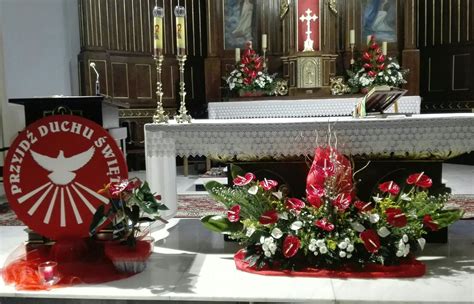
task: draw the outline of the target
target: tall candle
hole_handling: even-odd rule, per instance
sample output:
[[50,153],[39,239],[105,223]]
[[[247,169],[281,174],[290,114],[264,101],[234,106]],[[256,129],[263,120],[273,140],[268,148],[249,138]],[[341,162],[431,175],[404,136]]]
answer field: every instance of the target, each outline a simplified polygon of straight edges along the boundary
[[355,44],[355,31],[356,30],[352,29],[350,31],[350,35],[349,39],[350,38],[349,40],[350,44]]
[[382,49],[383,55],[387,55],[387,41],[383,41],[382,45]]
[[181,6],[176,6],[174,11],[176,19],[176,37],[178,54],[183,54],[184,56],[186,49],[186,43],[185,22],[185,18],[186,12],[185,7]]
[[267,49],[267,34],[263,34],[262,37],[262,49]]
[[154,56],[158,56],[162,55],[163,47],[163,19],[164,13],[163,8],[156,6],[155,6],[153,10],[153,15],[154,17],[153,21],[154,27]]
[[235,51],[235,61],[236,63],[240,62],[240,48],[236,48]]

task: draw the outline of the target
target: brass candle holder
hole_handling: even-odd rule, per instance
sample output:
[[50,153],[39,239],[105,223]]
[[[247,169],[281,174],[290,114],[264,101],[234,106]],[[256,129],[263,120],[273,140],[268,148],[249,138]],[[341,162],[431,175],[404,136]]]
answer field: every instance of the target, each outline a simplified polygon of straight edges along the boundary
[[354,49],[355,45],[354,43],[350,43],[351,53],[351,58],[350,63],[351,67],[355,62],[354,57]]
[[267,68],[266,52],[268,50],[265,48],[262,49],[263,55],[263,68],[266,73],[267,71],[268,66]]
[[184,72],[185,60],[186,62],[187,56],[185,55],[177,55],[177,58],[179,66],[180,81],[179,84],[180,106],[179,110],[178,111],[178,115],[174,116],[177,123],[190,123],[192,118],[188,113],[187,108],[186,110],[185,99],[186,93],[185,89]]
[[156,82],[157,88],[156,94],[157,96],[157,108],[154,116],[153,117],[153,122],[156,123],[168,123],[169,118],[165,111],[164,112],[162,101],[163,96],[162,73],[162,64],[164,59],[163,55],[154,56],[155,63],[156,65],[157,79],[157,84]]

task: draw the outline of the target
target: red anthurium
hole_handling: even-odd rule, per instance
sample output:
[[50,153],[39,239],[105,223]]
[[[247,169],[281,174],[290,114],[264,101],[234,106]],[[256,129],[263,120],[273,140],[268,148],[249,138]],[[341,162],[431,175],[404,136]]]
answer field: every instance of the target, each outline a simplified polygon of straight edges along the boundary
[[129,180],[125,179],[124,179],[117,183],[111,183],[108,185],[108,189],[111,198],[119,198],[122,192],[128,190],[126,191],[130,191],[129,189],[133,190],[133,184],[131,187]]
[[240,205],[233,205],[227,212],[227,217],[230,222],[238,222],[240,218],[240,212],[241,208]]
[[371,44],[370,48],[374,50],[378,50],[379,48],[378,44],[374,42],[374,43]]
[[[242,64],[247,65],[250,63],[250,59],[249,58],[244,56],[243,58],[242,56],[241,62]],[[248,73],[248,68],[246,67],[244,67],[243,70],[244,72]],[[246,68],[247,70],[245,70]]]
[[307,176],[307,185],[322,186],[324,185],[325,179],[325,174],[323,171],[315,169],[312,167],[309,172]]
[[359,211],[363,212],[371,210],[374,208],[374,204],[372,202],[356,201],[355,203],[354,201],[354,205]]
[[311,185],[306,189],[307,199],[308,201],[313,207],[318,208],[322,205],[322,196],[324,196],[325,192],[324,188],[322,186],[316,185]]
[[253,180],[255,179],[255,175],[252,173],[246,173],[243,177],[239,175],[233,180],[234,185],[241,186],[247,185],[248,184]]
[[395,182],[391,181],[388,181],[381,184],[379,184],[379,190],[385,193],[387,193],[387,192],[393,195],[397,195],[399,193],[400,189],[400,188]]
[[339,193],[336,198],[333,202],[333,205],[337,207],[338,209],[338,211],[343,212],[349,207],[352,200],[351,194],[349,193]]
[[264,190],[268,191],[278,186],[278,182],[274,180],[270,180],[264,179],[262,182],[261,180],[259,184]]
[[371,70],[372,71],[368,71],[368,73],[367,73],[369,77],[375,77],[376,76],[376,72],[375,72]]
[[295,198],[288,198],[286,201],[285,205],[287,209],[294,211],[297,213],[298,213],[304,208],[305,204],[302,200]]
[[430,215],[426,214],[423,218],[423,222],[424,226],[428,228],[433,231],[437,231],[438,229],[438,224],[434,221]]
[[369,63],[365,63],[363,66],[366,70],[370,70],[372,67],[373,66]]
[[377,61],[379,63],[384,63],[385,59],[385,57],[382,53],[382,55],[378,56]]
[[278,220],[278,214],[276,210],[270,210],[265,212],[260,216],[259,221],[263,225],[276,223]]
[[419,187],[424,188],[428,188],[432,186],[432,182],[431,178],[426,175],[422,172],[420,173],[416,173],[409,176],[406,181],[408,183],[406,184],[412,185],[414,184]]
[[384,70],[385,69],[385,65],[383,64],[382,64],[377,67],[381,70]]
[[301,244],[299,238],[295,236],[291,235],[287,235],[283,242],[283,254],[286,258],[290,258],[294,256],[295,256],[298,251]]
[[380,246],[380,241],[379,237],[375,231],[371,229],[367,229],[360,233],[360,237],[362,240],[367,251],[371,253],[375,253],[379,250]]
[[407,218],[405,214],[400,209],[396,208],[388,208],[386,211],[387,218],[387,222],[391,225],[395,227],[402,227],[406,226],[407,222]]
[[333,223],[328,222],[327,218],[323,218],[323,219],[316,220],[314,224],[317,227],[325,231],[331,232],[330,231],[334,230],[335,227]]
[[369,61],[371,60],[371,56],[368,52],[364,52],[363,56],[362,57],[365,61]]

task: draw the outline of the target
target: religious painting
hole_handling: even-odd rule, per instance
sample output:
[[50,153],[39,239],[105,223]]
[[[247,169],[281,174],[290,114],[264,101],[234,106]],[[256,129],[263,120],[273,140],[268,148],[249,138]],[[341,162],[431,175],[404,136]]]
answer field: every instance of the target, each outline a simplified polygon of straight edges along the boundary
[[320,0],[299,0],[297,6],[298,28],[297,26],[298,32],[297,36],[298,38],[298,50],[303,52],[308,51],[318,51],[320,48]]
[[252,41],[255,49],[257,40],[256,23],[255,17],[256,13],[256,0],[224,0],[224,49],[244,48],[247,41]]
[[378,41],[397,42],[397,1],[389,0],[361,0],[362,16],[362,37],[366,37],[369,35],[375,35]]

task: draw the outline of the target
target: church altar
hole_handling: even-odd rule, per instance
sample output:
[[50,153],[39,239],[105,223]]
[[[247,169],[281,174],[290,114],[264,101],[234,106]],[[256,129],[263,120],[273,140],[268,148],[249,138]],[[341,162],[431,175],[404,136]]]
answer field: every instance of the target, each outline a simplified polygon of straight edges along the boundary
[[[336,98],[314,99],[300,99],[292,100],[284,99],[237,101],[227,102],[212,102],[208,103],[208,107],[209,119],[233,119],[256,118],[313,117],[338,116],[351,116],[359,98],[335,97]],[[398,101],[398,112],[406,114],[420,114],[420,108],[421,100],[420,96],[403,96]],[[395,112],[395,106],[393,105],[385,111],[390,114]]]
[[[346,155],[369,155],[388,156],[392,155],[416,158],[446,158],[466,152],[474,151],[474,113],[461,113],[459,114],[417,114],[407,117],[403,115],[390,116],[386,118],[374,118],[359,119],[348,117],[308,118],[276,118],[213,120],[194,120],[189,124],[178,124],[172,120],[169,124],[145,124],[145,146],[147,179],[153,191],[162,195],[162,199],[171,210],[164,213],[166,217],[173,217],[177,209],[176,174],[176,157],[202,156],[259,158],[260,157],[287,157],[313,154],[315,145],[327,143],[328,126],[337,135],[338,149]],[[336,144],[336,137],[332,136],[331,144]]]

